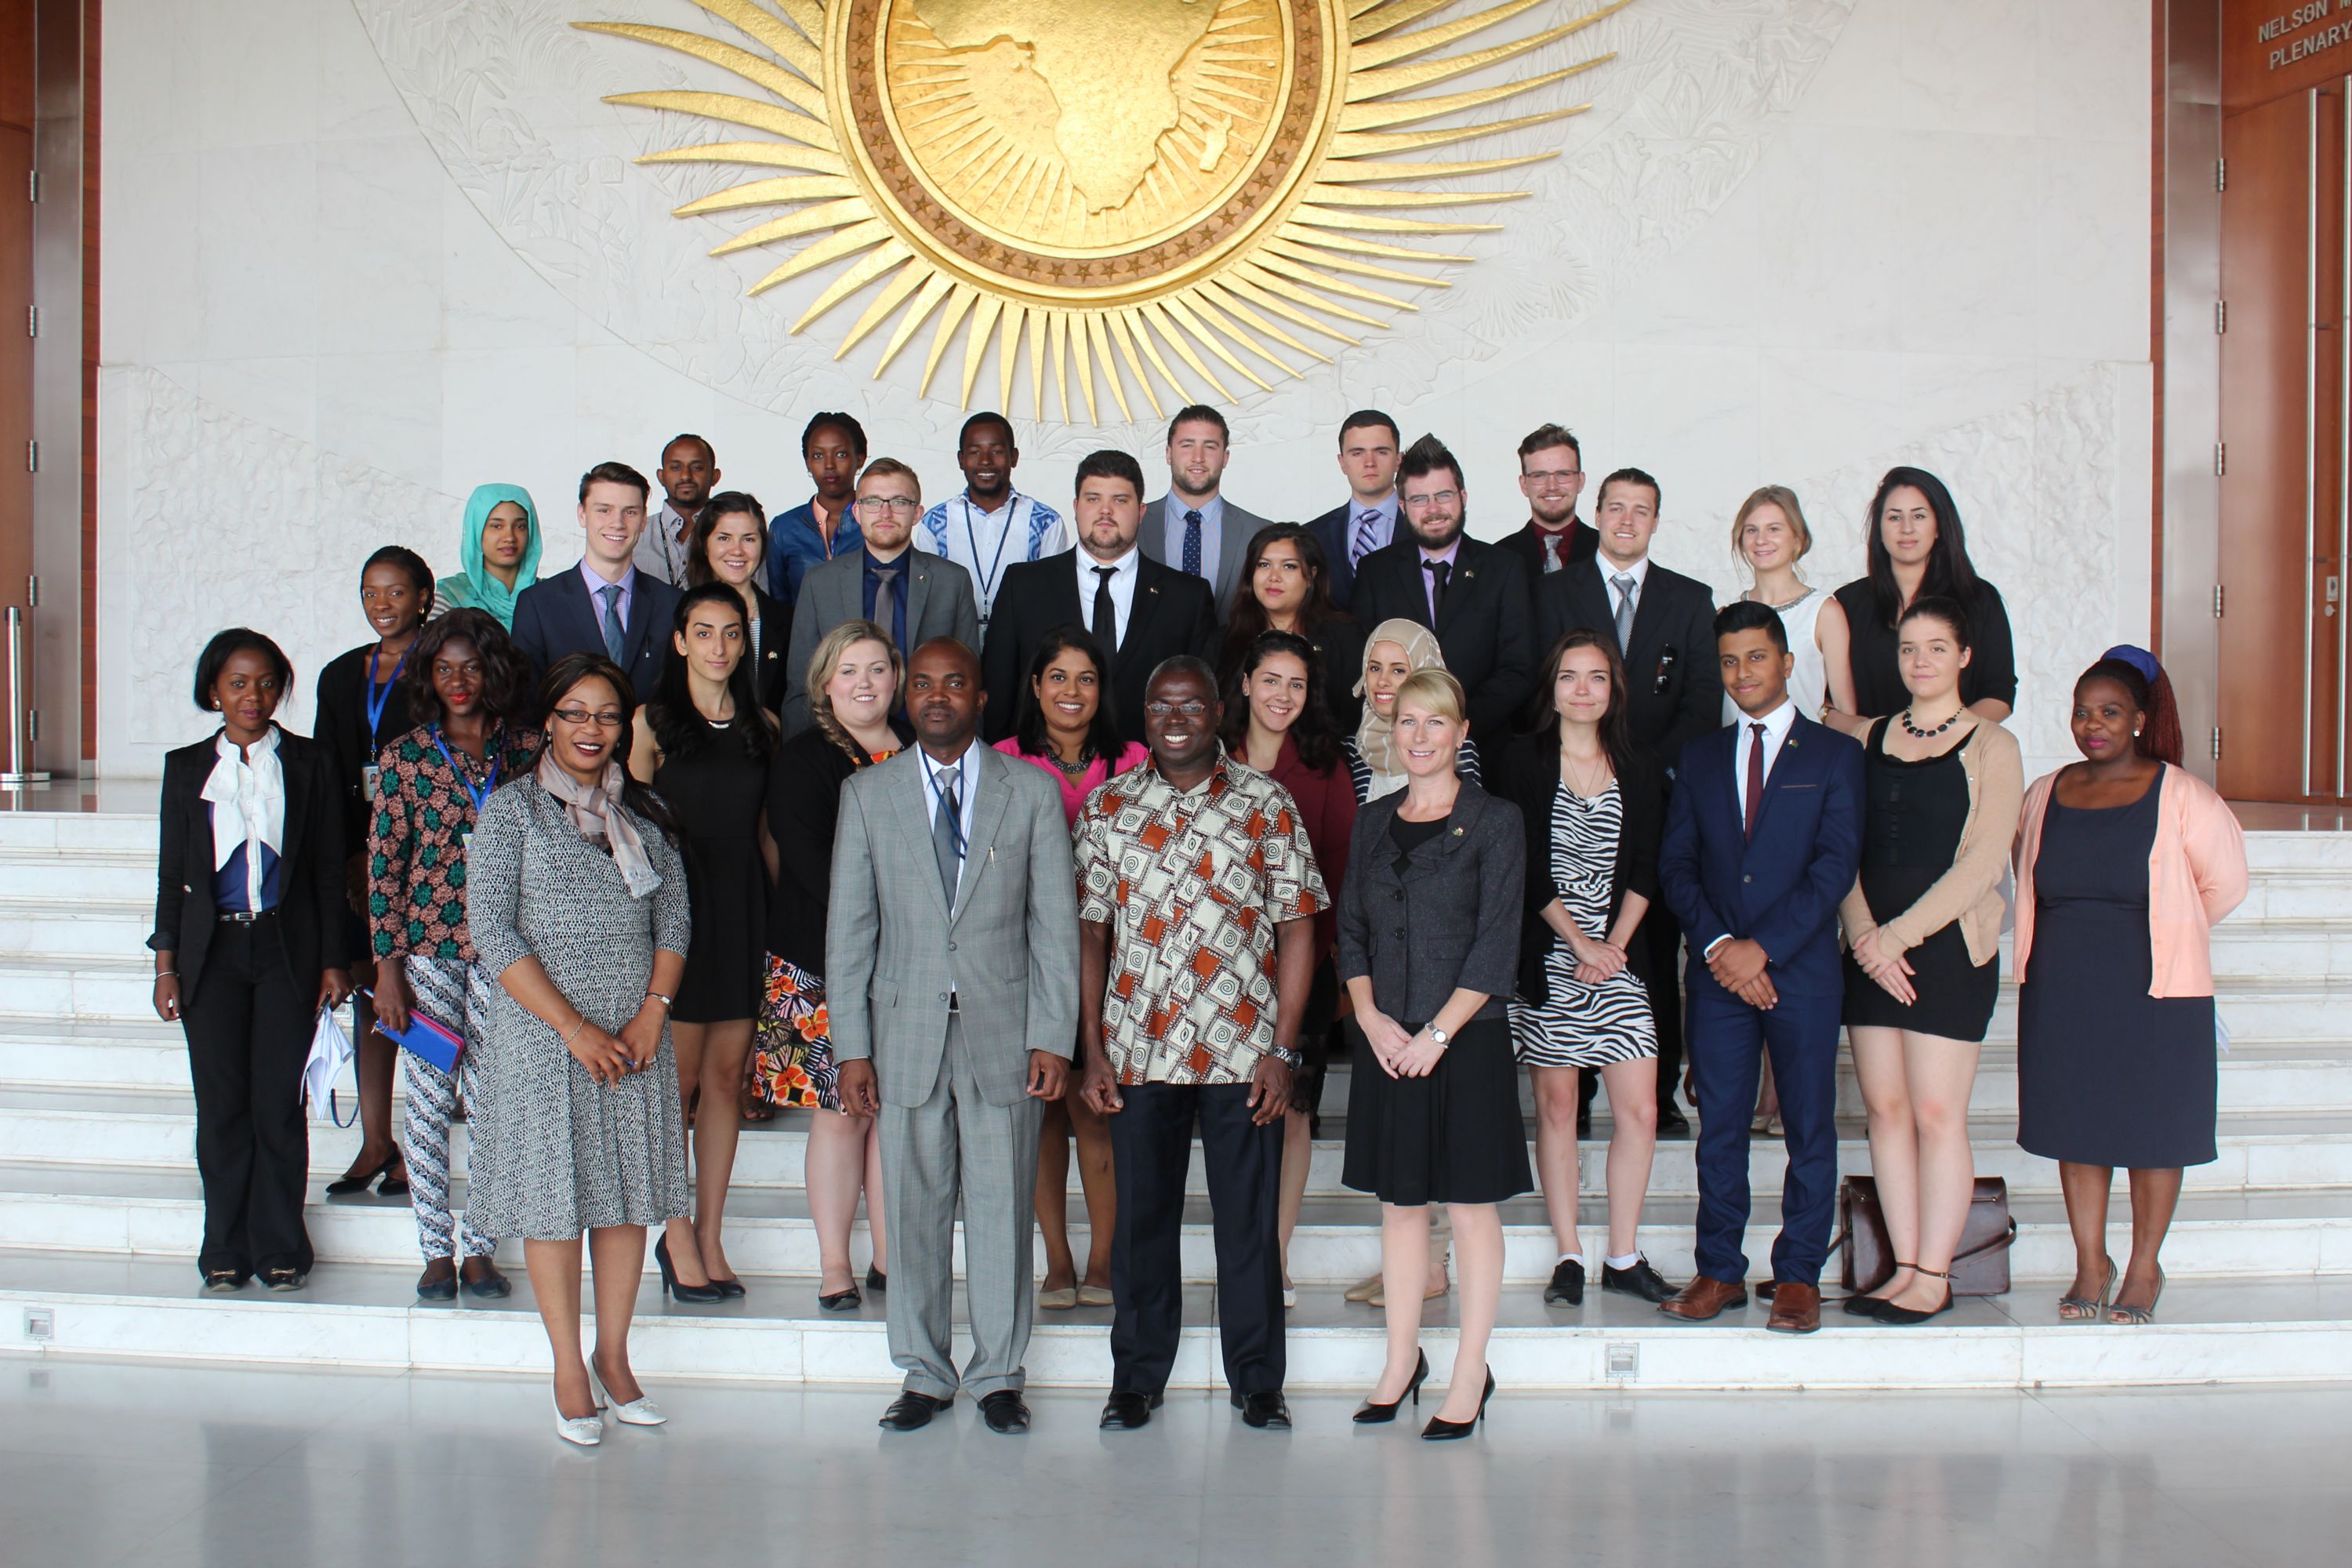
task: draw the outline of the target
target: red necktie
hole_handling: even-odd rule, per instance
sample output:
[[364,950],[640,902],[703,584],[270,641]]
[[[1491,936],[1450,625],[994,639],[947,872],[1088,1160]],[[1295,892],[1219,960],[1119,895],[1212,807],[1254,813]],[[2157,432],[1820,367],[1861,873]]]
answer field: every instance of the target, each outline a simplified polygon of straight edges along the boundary
[[1745,835],[1751,839],[1762,805],[1765,766],[1764,723],[1758,721],[1750,724],[1752,734],[1745,789]]

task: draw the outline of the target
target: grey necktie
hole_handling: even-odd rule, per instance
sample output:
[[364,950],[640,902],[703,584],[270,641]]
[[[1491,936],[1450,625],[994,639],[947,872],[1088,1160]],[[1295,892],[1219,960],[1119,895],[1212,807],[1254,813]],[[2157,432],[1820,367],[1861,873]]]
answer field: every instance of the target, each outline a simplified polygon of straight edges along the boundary
[[1635,611],[1633,598],[1635,579],[1630,573],[1613,575],[1612,582],[1619,595],[1614,619],[1615,632],[1622,656],[1628,652]]
[[605,584],[598,590],[604,602],[601,624],[606,652],[614,664],[624,664],[625,633],[618,609],[621,589],[619,584]]
[[940,797],[933,822],[932,839],[935,857],[948,907],[952,910],[956,896],[961,859],[961,838],[960,804],[957,792],[960,766],[950,765],[936,769],[936,781]]

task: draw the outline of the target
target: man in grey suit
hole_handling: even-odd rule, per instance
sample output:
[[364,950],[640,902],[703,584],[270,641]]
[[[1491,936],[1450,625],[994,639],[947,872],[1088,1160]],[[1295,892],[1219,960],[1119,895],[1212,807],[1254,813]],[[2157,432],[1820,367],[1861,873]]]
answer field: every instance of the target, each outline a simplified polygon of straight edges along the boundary
[[[975,737],[983,696],[977,657],[963,643],[941,637],[921,645],[909,663],[908,701],[919,744],[852,777],[843,791],[829,891],[827,1002],[844,1110],[877,1116],[891,1251],[888,1343],[907,1380],[880,1425],[902,1432],[924,1426],[961,1390],[976,1395],[989,1427],[1003,1434],[1027,1430],[1023,1360],[1033,1318],[1033,1218],[1042,1104],[1063,1094],[1076,1026],[1079,942],[1072,853],[1058,789],[1044,772],[981,744]],[[959,1194],[962,1205],[972,1354],[960,1374],[951,1357],[952,1251]]]
[[1249,541],[1267,521],[1221,497],[1222,477],[1230,457],[1229,430],[1223,416],[1211,405],[1194,405],[1179,411],[1171,424],[1166,452],[1171,480],[1171,494],[1149,503],[1144,511],[1139,540],[1145,556],[1208,581],[1220,623],[1229,614],[1234,595],[1245,584],[1251,563],[1244,560]]
[[976,650],[980,642],[979,620],[970,574],[957,563],[911,546],[912,533],[921,512],[919,483],[912,469],[896,459],[882,457],[869,463],[859,479],[853,507],[864,545],[813,567],[803,576],[794,610],[782,711],[782,732],[789,738],[813,723],[806,684],[807,664],[824,635],[849,619],[868,619],[890,631],[902,657],[933,638],[951,637]]

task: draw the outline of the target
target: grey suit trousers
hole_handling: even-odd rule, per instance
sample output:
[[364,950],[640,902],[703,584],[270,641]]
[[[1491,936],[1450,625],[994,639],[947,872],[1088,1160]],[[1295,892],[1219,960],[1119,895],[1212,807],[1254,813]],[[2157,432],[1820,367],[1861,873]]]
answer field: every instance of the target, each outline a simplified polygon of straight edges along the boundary
[[[976,1397],[1024,1385],[1024,1359],[1033,1321],[1034,1196],[1043,1102],[1027,1097],[1011,1107],[988,1104],[972,1072],[961,1017],[950,1016],[938,1079],[924,1104],[911,1108],[883,1101],[878,1128],[890,1245],[887,1331],[893,1363],[906,1372],[905,1389],[944,1399],[961,1392]],[[968,1303],[974,1348],[961,1375],[952,1358],[953,1240],[960,1190],[963,1210]]]

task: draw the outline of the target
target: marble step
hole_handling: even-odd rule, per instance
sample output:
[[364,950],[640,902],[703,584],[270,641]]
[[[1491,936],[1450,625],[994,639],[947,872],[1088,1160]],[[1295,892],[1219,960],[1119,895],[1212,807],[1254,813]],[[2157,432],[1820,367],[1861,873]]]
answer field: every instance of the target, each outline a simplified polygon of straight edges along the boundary
[[[200,1193],[194,1176],[124,1168],[49,1165],[0,1161],[0,1247],[194,1256],[203,1231]],[[2185,1195],[2166,1246],[2167,1268],[2175,1277],[2352,1273],[2352,1187]],[[1380,1209],[1368,1194],[1348,1194],[1307,1199],[1290,1247],[1291,1276],[1299,1282],[1349,1283],[1378,1270]],[[814,1273],[821,1258],[803,1194],[796,1190],[735,1190],[729,1205],[728,1257],[738,1269],[756,1273]],[[416,1260],[416,1232],[406,1201],[369,1195],[311,1201],[305,1219],[320,1258],[333,1262],[394,1266]],[[2055,1196],[2020,1194],[2011,1205],[2020,1231],[2011,1267],[2020,1276],[2070,1272],[2074,1258],[2063,1204]],[[1533,1194],[1504,1205],[1507,1278],[1538,1287],[1549,1278],[1558,1252],[1543,1204]],[[1695,1198],[1657,1195],[1645,1204],[1640,1242],[1662,1271],[1677,1281],[1693,1272]],[[1189,1203],[1182,1246],[1185,1279],[1205,1283],[1215,1279],[1209,1204],[1199,1196]],[[1777,1226],[1777,1196],[1767,1190],[1743,1245],[1760,1268],[1769,1255]],[[1580,1203],[1583,1241],[1597,1251],[1605,1241],[1606,1204],[1597,1195]],[[2120,1258],[2129,1253],[2128,1204],[2118,1195],[2111,1216],[2111,1247]],[[1082,1202],[1073,1196],[1067,1212],[1081,1257],[1090,1236]],[[521,1247],[509,1241],[500,1255],[519,1268]],[[862,1266],[868,1254],[862,1225],[854,1246]]]
[[[1521,1399],[1580,1391],[1868,1388],[2022,1388],[2352,1379],[2352,1279],[2286,1278],[2180,1282],[2167,1289],[2156,1323],[2133,1327],[2055,1321],[2056,1281],[2025,1281],[2007,1298],[1964,1299],[1950,1315],[1913,1329],[1861,1323],[1830,1310],[1820,1333],[1803,1338],[1769,1334],[1760,1303],[1700,1326],[1672,1323],[1642,1302],[1593,1293],[1580,1310],[1546,1308],[1530,1290],[1506,1290],[1487,1358],[1500,1386],[1495,1420]],[[185,1260],[0,1252],[0,1352],[45,1357],[100,1357],[544,1376],[550,1357],[526,1279],[503,1302],[417,1303],[411,1268],[327,1264],[300,1293],[205,1296]],[[748,1274],[747,1299],[706,1309],[667,1303],[649,1282],[640,1292],[630,1343],[635,1368],[656,1396],[666,1383],[702,1380],[864,1384],[895,1386],[880,1301],[870,1297],[855,1315],[814,1311],[813,1278]],[[1336,1290],[1307,1290],[1286,1320],[1287,1388],[1357,1390],[1370,1386],[1385,1352],[1378,1315],[1340,1303]],[[1109,1309],[1038,1314],[1025,1368],[1036,1386],[1108,1388]],[[1222,1388],[1214,1290],[1189,1289],[1172,1389]],[[1424,1304],[1423,1338],[1439,1384],[1452,1376],[1455,1303],[1452,1297]],[[968,1317],[959,1287],[955,1318]]]
[[[193,1103],[185,1093],[106,1093],[0,1086],[0,1154],[27,1161],[185,1170],[193,1163]],[[2296,1111],[2290,1114],[2253,1111],[2226,1113],[2220,1119],[2216,1161],[2187,1171],[2186,1187],[2201,1192],[2258,1187],[2352,1185],[2352,1112]],[[738,1188],[795,1187],[801,1184],[806,1142],[787,1118],[745,1131],[731,1182]],[[2056,1190],[2056,1165],[2017,1148],[2013,1115],[1971,1119],[1977,1173],[2002,1178],[2017,1192]],[[1685,1194],[1696,1192],[1695,1144],[1689,1138],[1669,1138],[1658,1143],[1649,1190],[1657,1194]],[[358,1145],[358,1131],[313,1121],[313,1177],[321,1182],[342,1173]],[[1325,1136],[1314,1145],[1308,1191],[1335,1193],[1345,1143],[1328,1117]],[[1870,1161],[1864,1127],[1857,1118],[1840,1119],[1840,1170],[1866,1174]],[[1785,1158],[1779,1140],[1751,1140],[1750,1180],[1760,1189],[1778,1185]],[[1595,1122],[1598,1138],[1581,1142],[1582,1190],[1598,1191],[1603,1177],[1606,1117]],[[463,1172],[469,1138],[462,1123],[455,1140],[454,1163]],[[1197,1160],[1189,1175],[1192,1191],[1206,1190]]]

